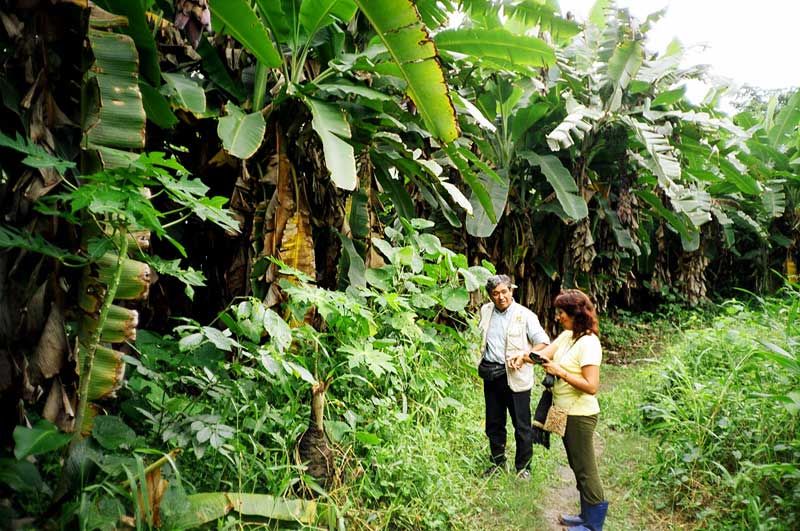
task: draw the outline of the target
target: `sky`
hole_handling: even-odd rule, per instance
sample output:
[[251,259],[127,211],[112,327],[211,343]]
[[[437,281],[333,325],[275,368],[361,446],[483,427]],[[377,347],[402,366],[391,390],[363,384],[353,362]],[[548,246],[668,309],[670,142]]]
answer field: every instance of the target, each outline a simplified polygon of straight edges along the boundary
[[[800,0],[760,0],[756,2],[749,0],[616,0],[617,7],[628,8],[633,16],[643,21],[647,15],[664,7],[668,9],[666,14],[648,34],[648,48],[662,53],[670,41],[676,36],[687,50],[683,66],[698,64],[709,64],[713,75],[731,79],[737,85],[747,84],[767,89],[776,89],[800,86]],[[562,12],[571,11],[579,21],[585,21],[595,0],[559,0]],[[707,87],[697,85],[688,87],[687,97],[697,103],[705,94]]]

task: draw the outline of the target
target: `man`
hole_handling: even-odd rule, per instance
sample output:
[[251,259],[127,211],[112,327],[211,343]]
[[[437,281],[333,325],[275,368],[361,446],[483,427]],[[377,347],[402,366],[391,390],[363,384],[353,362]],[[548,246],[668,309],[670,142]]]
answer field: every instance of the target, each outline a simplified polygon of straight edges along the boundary
[[513,292],[515,286],[507,275],[494,275],[488,279],[485,287],[492,301],[482,306],[480,312],[480,327],[482,332],[481,359],[478,370],[484,381],[486,432],[489,439],[492,465],[486,473],[491,474],[505,467],[506,411],[510,416],[514,427],[516,444],[515,465],[518,477],[525,480],[530,477],[529,467],[532,454],[532,435],[530,401],[531,389],[533,385],[533,364],[524,364],[518,370],[509,366],[508,361],[515,356],[537,350],[549,344],[549,338],[542,328],[536,315],[530,310],[514,301]]

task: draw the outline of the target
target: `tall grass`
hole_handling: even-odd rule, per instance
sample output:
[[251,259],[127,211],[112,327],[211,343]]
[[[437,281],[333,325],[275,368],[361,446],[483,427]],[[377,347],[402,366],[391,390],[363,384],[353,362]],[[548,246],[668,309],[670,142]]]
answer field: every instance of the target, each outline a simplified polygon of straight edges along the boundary
[[800,433],[798,429],[800,405],[800,364],[797,353],[800,342],[800,294],[796,286],[789,285],[775,298],[752,298],[749,304],[733,301],[722,304],[723,313],[704,328],[697,328],[679,336],[653,377],[642,411],[645,429],[660,440],[655,463],[646,471],[651,486],[671,492],[673,505],[690,518],[702,521],[704,529],[799,529],[800,522]]

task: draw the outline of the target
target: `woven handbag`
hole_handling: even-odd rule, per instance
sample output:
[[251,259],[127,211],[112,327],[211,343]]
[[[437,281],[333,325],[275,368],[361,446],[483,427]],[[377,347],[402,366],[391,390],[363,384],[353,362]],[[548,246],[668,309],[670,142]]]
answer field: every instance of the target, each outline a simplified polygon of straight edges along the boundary
[[542,428],[544,430],[558,435],[564,438],[566,427],[568,414],[567,410],[553,404],[549,409],[544,423]]

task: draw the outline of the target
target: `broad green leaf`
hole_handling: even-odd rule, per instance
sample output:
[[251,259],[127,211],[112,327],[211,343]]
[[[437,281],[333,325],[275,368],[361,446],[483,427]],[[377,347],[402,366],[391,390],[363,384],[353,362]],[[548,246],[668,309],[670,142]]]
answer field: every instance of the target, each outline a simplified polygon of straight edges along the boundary
[[283,361],[282,363],[285,371],[288,373],[300,378],[308,383],[312,384],[312,385],[317,383],[316,378],[312,375],[310,371],[301,365],[293,362],[287,361]]
[[375,175],[382,188],[386,191],[392,203],[400,216],[407,218],[415,217],[415,208],[414,203],[404,186],[404,180],[401,178],[394,178],[380,166],[376,166],[376,170]]
[[390,266],[385,266],[381,268],[371,268],[366,270],[365,274],[365,278],[367,282],[381,290],[387,291],[392,288],[394,275],[394,269]]
[[440,183],[445,189],[456,204],[457,204],[465,210],[468,216],[473,216],[473,209],[471,203],[457,187],[451,183],[441,179]]
[[23,493],[37,493],[35,492],[49,493],[49,489],[43,484],[41,476],[38,470],[34,464],[25,460],[18,461],[4,458],[0,460],[0,484],[7,485],[12,491]]
[[206,98],[204,89],[198,83],[182,74],[164,73],[165,86],[162,88],[173,101],[176,106],[198,115],[203,115],[206,111]]
[[341,234],[339,234],[349,262],[348,273],[349,284],[353,286],[366,288],[366,279],[365,275],[366,271],[366,266],[363,259],[356,250],[351,239]]
[[762,203],[767,214],[771,218],[777,218],[783,215],[786,208],[786,198],[784,190],[778,185],[766,186],[762,196]]
[[[256,4],[263,21],[269,29],[275,41],[284,45],[293,46],[296,37],[294,29],[298,25],[295,0],[256,0]],[[286,5],[287,11],[284,12],[283,6]]]
[[[462,177],[469,187],[483,209],[486,215],[491,222],[496,223],[497,219],[492,200],[484,186],[465,160],[466,154],[470,150],[453,144],[444,147],[450,159],[459,171]],[[497,175],[492,170],[492,174]]]
[[608,65],[607,75],[609,80],[615,85],[623,89],[627,87],[629,83],[635,76],[642,64],[644,50],[641,41],[626,41],[616,47]]
[[589,13],[589,17],[588,19],[590,23],[598,28],[603,29],[607,26],[606,17],[606,13],[612,6],[612,0],[596,0]]
[[365,190],[360,189],[355,191],[351,195],[352,200],[350,204],[349,223],[353,238],[364,240],[369,237],[371,230],[369,216],[369,198]]
[[371,433],[362,431],[358,431],[355,435],[358,440],[364,444],[373,446],[381,444],[382,440],[377,436]]
[[226,151],[232,155],[243,160],[250,158],[259,148],[263,140],[266,129],[266,123],[261,112],[257,112],[246,114],[231,101],[225,107],[228,115],[219,119],[217,131]]
[[497,129],[495,125],[474,105],[467,99],[459,94],[455,91],[451,92],[453,101],[464,108],[480,126],[490,131],[495,132]]
[[580,32],[581,26],[574,21],[562,18],[553,7],[537,0],[528,0],[515,5],[504,5],[505,13],[514,21],[518,21],[523,24],[529,29],[537,28],[541,32],[546,32],[550,35],[554,42],[563,44]]
[[454,108],[449,96],[448,86],[434,46],[411,0],[355,0],[359,7],[370,22],[398,68],[399,74],[406,82],[408,94],[414,102],[428,129],[436,138],[445,143],[451,142],[460,136]]
[[656,176],[662,188],[668,191],[674,187],[674,182],[681,178],[681,167],[675,156],[673,148],[666,137],[662,134],[654,130],[652,126],[624,116],[621,121],[633,129],[637,138],[644,146],[650,157],[651,169]]
[[142,96],[143,105],[147,118],[162,129],[170,129],[179,122],[174,114],[166,98],[158,91],[145,82],[140,81],[139,86]]
[[555,54],[552,48],[539,38],[521,35],[515,35],[504,29],[458,29],[438,32],[435,37],[436,45],[441,49],[473,56],[481,61],[496,61],[500,64],[510,66],[526,72],[528,67],[539,67],[550,66],[555,63]]
[[[485,238],[491,236],[497,224],[496,222],[492,222],[474,192],[470,198],[473,210],[473,215],[466,218],[466,228],[468,233],[473,236]],[[501,176],[503,182],[498,182],[484,173],[481,173],[478,178],[490,197],[492,202],[494,212],[498,213],[497,220],[499,222],[505,210],[510,183],[507,177]]]
[[60,431],[51,423],[45,420],[41,420],[32,428],[18,426],[14,429],[13,438],[15,443],[14,452],[16,459],[20,460],[33,455],[38,455],[58,449],[66,445],[71,440],[71,435]]
[[322,142],[326,165],[331,173],[331,180],[340,188],[347,190],[355,189],[357,181],[355,158],[352,146],[342,138],[351,138],[350,127],[342,111],[330,104],[311,98],[304,98],[312,113],[312,126],[319,136]]
[[95,417],[92,429],[92,435],[106,450],[117,450],[121,448],[130,448],[136,437],[135,432],[118,417],[110,415],[104,415]]
[[388,95],[363,85],[359,85],[342,80],[335,80],[317,85],[318,89],[322,90],[329,93],[338,93],[344,96],[355,95],[371,100],[382,101],[390,101],[393,99]]
[[800,90],[798,90],[789,100],[779,113],[772,127],[769,131],[769,139],[774,148],[785,144],[788,139],[792,138],[792,134],[800,121]]
[[219,55],[217,49],[206,39],[201,39],[197,49],[198,54],[203,58],[203,71],[208,74],[210,80],[225,91],[237,101],[245,101],[248,95],[240,81],[233,79]]
[[667,221],[668,225],[680,235],[682,240],[688,242],[694,239],[688,223],[682,218],[674,212],[667,209],[662,203],[659,197],[655,194],[649,191],[642,190],[638,190],[634,192],[636,196],[642,199],[647,203],[663,218]]
[[463,276],[466,289],[471,292],[479,289],[482,285],[478,280],[476,276],[470,270],[462,268],[458,268],[458,273]]
[[223,1],[209,2],[209,6],[215,18],[225,24],[225,31],[231,35],[246,47],[260,61],[269,67],[276,68],[282,64],[282,58],[274,46],[267,30],[251,7],[247,0],[225,0]]
[[272,343],[276,348],[278,352],[283,352],[292,344],[292,336],[291,329],[287,323],[275,312],[271,309],[267,309],[263,318],[263,327],[270,335]]
[[170,527],[180,529],[192,529],[217,520],[234,511],[246,516],[257,516],[307,525],[315,523],[318,505],[316,501],[277,497],[265,494],[254,494],[231,492],[211,492],[194,494],[187,496],[187,505],[182,512],[180,517],[170,522]]
[[357,8],[353,0],[303,0],[300,6],[299,16],[300,22],[304,29],[312,36],[321,28],[334,22],[334,17],[346,23],[350,21],[355,14]]
[[557,198],[565,213],[571,218],[577,220],[584,218],[588,215],[588,207],[580,193],[574,179],[558,158],[552,155],[541,156],[533,152],[527,151],[520,154],[532,164],[540,167],[542,172],[547,180],[555,190]]
[[742,192],[748,195],[756,196],[763,193],[762,187],[757,180],[748,173],[748,169],[735,160],[724,157],[719,157],[716,161],[721,171],[728,181],[732,183]]
[[686,85],[679,86],[679,88],[663,92],[656,96],[651,103],[651,107],[666,106],[672,105],[682,100],[686,92]]
[[449,311],[458,312],[464,310],[469,301],[469,293],[466,288],[460,287],[455,288],[447,287],[442,290],[442,298],[445,306]]
[[570,97],[567,101],[566,109],[568,114],[564,119],[553,131],[548,134],[546,138],[548,146],[552,151],[556,151],[568,148],[574,144],[573,136],[578,139],[582,139],[586,133],[592,130],[596,121],[602,116],[602,110],[595,107],[587,107],[579,103]]

